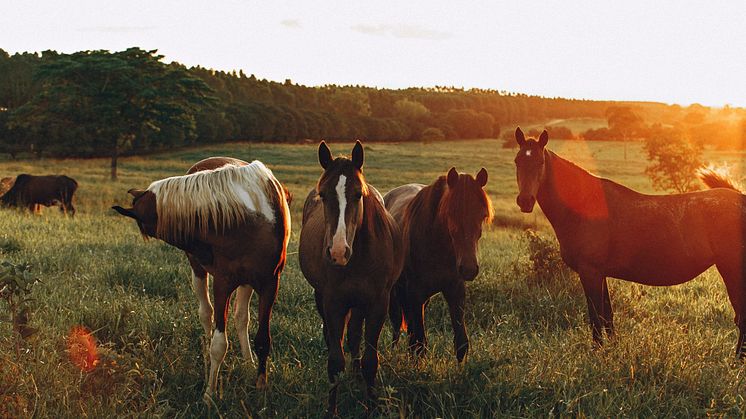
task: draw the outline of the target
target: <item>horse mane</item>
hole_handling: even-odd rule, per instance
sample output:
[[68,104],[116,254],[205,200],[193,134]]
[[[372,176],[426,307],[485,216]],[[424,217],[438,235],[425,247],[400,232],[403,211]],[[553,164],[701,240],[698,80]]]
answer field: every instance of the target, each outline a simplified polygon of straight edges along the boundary
[[147,189],[156,196],[156,209],[158,217],[157,230],[158,237],[165,240],[188,240],[197,235],[207,235],[210,229],[220,233],[244,223],[251,217],[263,217],[269,222],[274,223],[276,217],[272,202],[276,202],[275,195],[281,195],[281,201],[285,199],[281,187],[269,169],[261,162],[255,161],[248,165],[240,166],[230,164],[211,170],[205,170],[186,175],[171,177],[153,182]]
[[[433,184],[423,187],[420,191],[411,201],[404,211],[403,223],[403,231],[409,232],[414,220],[419,220],[426,229],[431,226],[436,219],[446,220],[449,216],[458,219],[463,219],[472,203],[467,198],[468,191],[464,187],[448,190],[446,176],[440,176]],[[479,192],[478,198],[487,209],[487,215],[484,222],[491,225],[494,215],[494,210],[490,199],[482,188],[478,188]],[[466,177],[459,176],[459,182],[463,185],[466,181]]]
[[383,203],[377,190],[371,186],[370,187],[363,178],[363,206],[364,204],[363,224],[368,232],[374,233],[376,236],[385,230],[386,227],[391,228],[397,226],[391,222],[390,218],[386,217],[387,211]]
[[[443,197],[438,206],[437,216],[442,219],[446,219],[450,216],[458,220],[464,219],[468,213],[469,209],[473,204],[470,200],[469,194],[477,191],[477,198],[485,207],[487,211],[485,222],[491,225],[494,215],[494,211],[491,202],[483,188],[479,187],[466,187],[467,176],[459,176],[458,180],[460,187],[452,189],[450,188],[443,192]],[[443,176],[444,184],[447,177]]]
[[742,192],[741,186],[734,180],[728,176],[726,168],[716,168],[711,166],[701,168],[696,171],[697,177],[709,188],[725,188],[734,190],[738,192]]

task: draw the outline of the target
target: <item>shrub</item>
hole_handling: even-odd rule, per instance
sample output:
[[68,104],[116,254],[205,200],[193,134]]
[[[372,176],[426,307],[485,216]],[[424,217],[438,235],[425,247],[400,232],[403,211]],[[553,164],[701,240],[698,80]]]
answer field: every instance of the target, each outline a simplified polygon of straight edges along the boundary
[[438,128],[431,127],[424,130],[421,135],[421,141],[427,143],[441,141],[445,141],[446,137],[442,130]]
[[664,191],[671,191],[682,193],[699,189],[699,184],[696,175],[696,170],[702,166],[701,158],[702,146],[689,140],[679,128],[653,127],[645,139],[644,148],[650,164],[644,171],[650,178],[654,188]]
[[568,280],[572,277],[573,273],[562,260],[558,244],[553,237],[549,238],[533,230],[526,230],[525,235],[528,245],[528,253],[530,265],[527,281],[531,285],[544,285],[559,280],[563,281]]
[[[21,264],[15,264],[5,261],[0,264],[0,300],[4,300],[10,315],[9,321],[12,325],[14,330],[21,337],[25,339],[35,333],[35,329],[29,327],[31,310],[31,303],[33,300],[30,296],[33,287],[39,280],[31,274],[30,266]],[[17,343],[17,351],[20,350]]]

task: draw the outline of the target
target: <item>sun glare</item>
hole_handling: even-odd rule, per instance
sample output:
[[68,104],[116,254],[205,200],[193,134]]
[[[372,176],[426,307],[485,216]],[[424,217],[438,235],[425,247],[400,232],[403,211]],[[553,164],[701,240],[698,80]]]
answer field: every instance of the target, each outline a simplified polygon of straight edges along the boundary
[[87,372],[91,371],[99,364],[99,360],[97,346],[95,339],[89,330],[83,326],[74,326],[68,336],[67,343],[68,353],[71,363],[83,371]]

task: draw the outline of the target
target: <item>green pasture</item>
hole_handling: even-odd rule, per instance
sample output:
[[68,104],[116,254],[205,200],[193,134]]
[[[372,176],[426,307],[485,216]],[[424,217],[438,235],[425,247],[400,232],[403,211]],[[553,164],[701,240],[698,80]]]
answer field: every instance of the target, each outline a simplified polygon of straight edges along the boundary
[[[34,290],[32,325],[39,331],[21,344],[19,353],[9,324],[0,322],[0,417],[110,417],[114,416],[315,417],[323,415],[327,396],[326,351],[311,289],[299,270],[297,254],[301,206],[321,171],[316,159],[317,144],[292,145],[233,143],[121,159],[118,182],[109,181],[107,159],[0,161],[0,177],[26,173],[42,174],[63,173],[78,179],[77,217],[67,219],[50,207],[37,216],[0,209],[0,260],[30,264],[42,282]],[[560,416],[634,417],[739,416],[746,414],[746,368],[733,358],[737,333],[724,287],[715,269],[686,284],[666,289],[610,280],[618,337],[600,349],[594,349],[586,321],[586,303],[577,277],[553,262],[548,276],[532,271],[525,228],[537,229],[545,238],[555,239],[542,213],[521,214],[515,204],[514,149],[503,149],[499,140],[434,143],[366,144],[365,175],[382,193],[405,182],[429,183],[452,167],[474,174],[483,166],[489,171],[488,191],[496,209],[495,223],[485,233],[480,245],[481,274],[468,287],[466,321],[472,349],[464,365],[458,366],[453,355],[451,325],[443,298],[437,295],[427,310],[426,321],[431,351],[419,364],[412,361],[403,344],[392,349],[389,325],[383,331],[379,377],[380,415],[384,417],[509,417]],[[270,360],[270,388],[265,392],[254,389],[255,367],[242,359],[232,322],[228,328],[230,347],[221,371],[217,404],[208,407],[202,400],[205,382],[206,353],[185,255],[160,241],[144,242],[133,222],[110,211],[112,204],[129,205],[128,188],[146,188],[152,180],[182,174],[196,161],[216,154],[263,161],[294,194],[289,262],[284,272],[272,320],[273,347]],[[626,162],[621,144],[550,141],[550,148],[586,168],[638,190],[653,192],[644,172],[646,162],[639,145],[630,145]],[[98,344],[99,362],[93,370],[85,373],[71,363],[67,349],[70,330],[79,324],[92,330]],[[362,416],[363,384],[357,377],[345,373],[340,389],[340,414],[350,417]],[[743,153],[706,151],[707,162],[729,162],[738,174],[745,161]],[[351,143],[330,145],[334,153],[350,153]],[[252,305],[251,337],[256,329],[256,297]],[[8,316],[4,305],[0,303],[0,319]]]

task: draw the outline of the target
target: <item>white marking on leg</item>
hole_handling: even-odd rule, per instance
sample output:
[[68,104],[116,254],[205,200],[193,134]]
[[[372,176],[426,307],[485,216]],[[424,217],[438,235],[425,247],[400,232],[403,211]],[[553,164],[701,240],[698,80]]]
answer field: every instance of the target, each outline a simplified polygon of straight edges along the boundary
[[339,215],[337,227],[334,235],[332,239],[331,256],[336,260],[343,259],[345,254],[345,250],[347,246],[346,236],[345,212],[347,203],[345,194],[346,186],[346,176],[340,174],[338,182],[335,188],[339,205]]
[[209,383],[205,396],[211,397],[215,392],[217,385],[217,376],[221,365],[225,357],[227,350],[227,336],[225,333],[221,332],[216,329],[213,334],[213,335],[210,347],[210,358],[211,364],[210,368]]
[[234,310],[235,327],[237,332],[240,344],[241,350],[245,360],[249,361],[253,364],[255,363],[253,353],[249,344],[249,339],[248,328],[250,315],[249,310],[249,306],[253,290],[250,286],[244,285],[237,288]]
[[203,278],[198,277],[193,271],[192,274],[192,286],[199,303],[199,313],[200,321],[207,337],[209,337],[212,329],[213,315],[214,310],[209,298],[208,289],[208,280],[207,275]]

